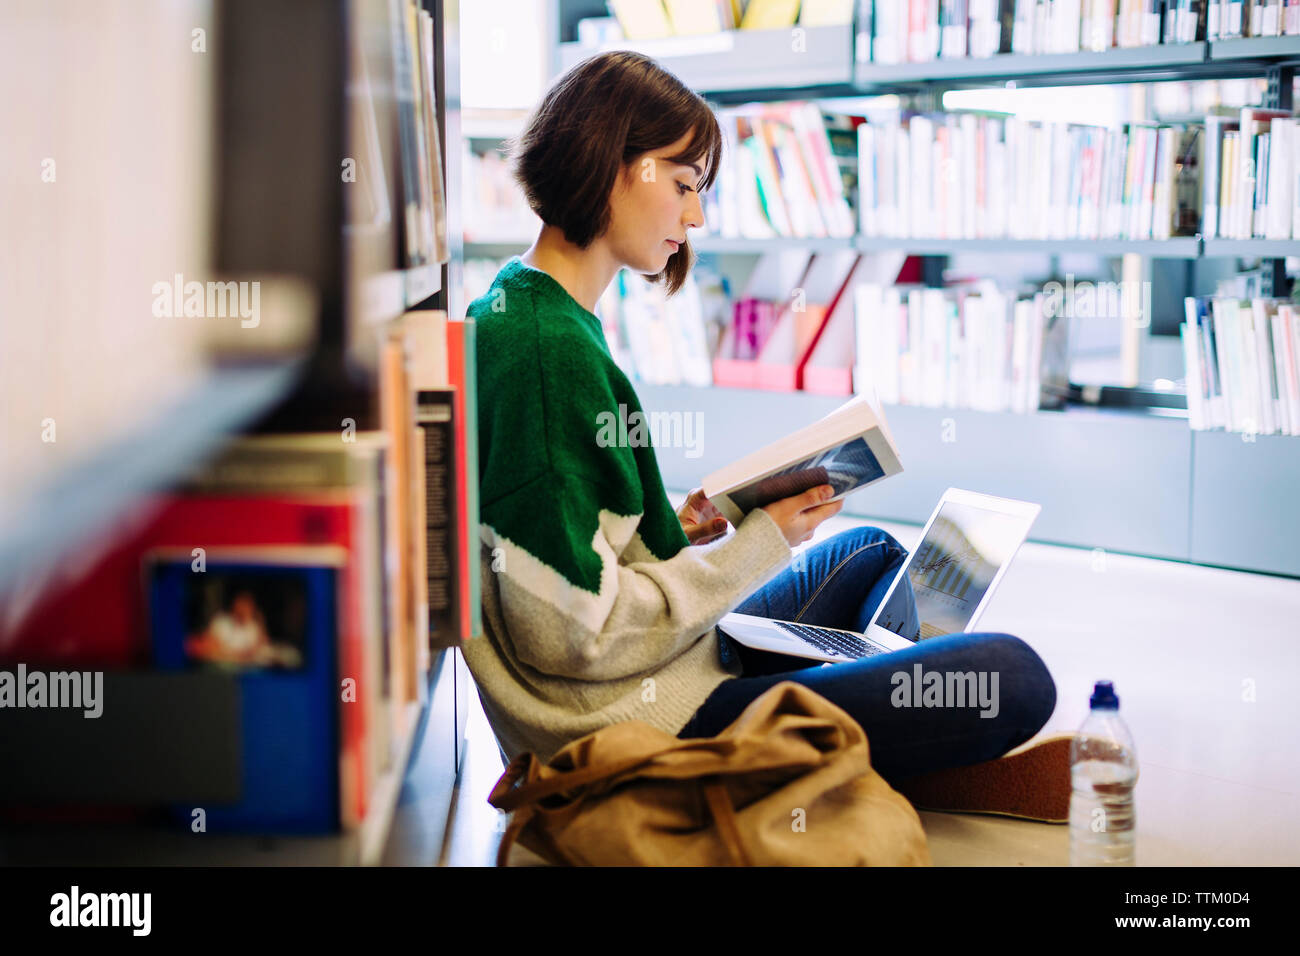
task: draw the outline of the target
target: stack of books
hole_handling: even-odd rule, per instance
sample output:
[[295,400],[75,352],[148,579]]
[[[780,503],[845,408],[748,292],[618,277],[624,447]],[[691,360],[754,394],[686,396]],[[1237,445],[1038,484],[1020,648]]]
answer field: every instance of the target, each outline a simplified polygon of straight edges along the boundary
[[1160,239],[1196,233],[1200,217],[1201,127],[1136,123],[1117,128],[1026,121],[1014,116],[951,112],[935,114],[902,114],[858,125],[859,213],[863,236],[968,239]]
[[942,289],[863,283],[854,290],[857,335],[854,390],[875,395],[882,403],[1028,413],[1060,402],[1068,383],[1068,306],[1046,292],[1023,297],[982,282],[966,288]]
[[1185,298],[1186,321],[1180,326],[1186,369],[1189,422],[1193,430],[1225,429],[1252,437],[1257,434],[1300,435],[1300,312],[1290,300],[1267,298],[1240,299],[1233,296]]
[[1300,190],[1296,186],[1297,165],[1296,160],[1297,120],[1289,110],[1275,110],[1247,107],[1235,115],[1211,115],[1206,118],[1203,157],[1203,235],[1209,238],[1248,239],[1252,238],[1285,239],[1300,236]]

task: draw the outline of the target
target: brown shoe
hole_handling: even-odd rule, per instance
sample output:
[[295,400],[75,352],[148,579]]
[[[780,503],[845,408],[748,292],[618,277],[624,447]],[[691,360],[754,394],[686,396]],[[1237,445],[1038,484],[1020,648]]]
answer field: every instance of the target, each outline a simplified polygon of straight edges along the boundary
[[996,760],[910,777],[893,785],[919,810],[996,814],[1051,823],[1068,823],[1071,788],[1069,754],[1073,733],[1062,733],[1030,741]]

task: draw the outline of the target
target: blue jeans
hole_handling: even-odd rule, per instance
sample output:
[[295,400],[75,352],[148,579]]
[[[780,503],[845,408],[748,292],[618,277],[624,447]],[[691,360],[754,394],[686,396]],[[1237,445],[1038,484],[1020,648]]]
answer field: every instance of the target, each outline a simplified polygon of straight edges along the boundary
[[[719,635],[724,663],[733,654],[743,664],[743,675],[720,683],[678,734],[679,738],[714,736],[732,723],[752,701],[776,683],[787,680],[808,686],[855,718],[867,733],[872,766],[891,783],[913,775],[995,759],[1035,735],[1052,715],[1056,699],[1055,683],[1040,657],[1018,637],[998,633],[960,633],[933,637],[897,652],[823,666],[822,662],[749,648],[728,637],[720,626]],[[738,605],[737,612],[863,632],[908,553],[891,535],[875,527],[860,527],[842,532],[804,551],[794,563]],[[963,706],[949,675],[972,672],[984,677],[984,700],[996,699],[996,707],[978,705],[973,692]],[[904,692],[919,675],[924,686],[926,672],[937,672],[949,688],[947,697],[922,698],[919,687]]]

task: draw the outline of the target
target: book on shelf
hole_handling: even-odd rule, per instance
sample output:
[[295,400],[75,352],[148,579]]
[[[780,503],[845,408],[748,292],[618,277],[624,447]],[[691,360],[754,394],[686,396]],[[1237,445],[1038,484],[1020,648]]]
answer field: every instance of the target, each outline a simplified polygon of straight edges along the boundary
[[851,203],[856,185],[856,150],[852,130],[855,120],[826,113],[810,102],[751,104],[717,111],[725,142],[723,164],[715,187],[704,199],[706,221],[719,223],[717,235],[762,238],[785,236],[802,238],[851,237],[856,229]]
[[456,502],[460,499],[459,478],[462,469],[456,460],[457,445],[454,435],[458,390],[449,386],[429,386],[420,389],[416,396],[416,419],[419,429],[424,490],[423,513],[426,608],[426,636],[431,652],[438,647],[451,645],[459,634],[461,620],[459,566],[456,558],[459,551],[459,528],[455,518]]
[[[149,610],[149,630],[155,668],[162,671],[208,670],[235,676],[239,684],[241,792],[237,803],[204,805],[204,827],[210,832],[327,833],[339,831],[339,716],[337,703],[339,610],[348,552],[336,546],[290,548],[254,547],[206,550],[202,573],[195,573],[195,558],[190,549],[156,549],[143,555],[143,575]],[[194,822],[194,806],[187,804],[171,808],[173,816],[186,827]]]
[[1289,111],[1244,107],[1237,116],[1210,115],[1206,117],[1203,234],[1208,238],[1247,239],[1289,239],[1300,235],[1300,191],[1296,187],[1297,118]]
[[[720,0],[611,0],[607,5],[623,38],[632,41],[662,39],[677,36],[701,36],[736,30],[778,30],[800,25],[809,27],[850,24],[853,17],[855,0]],[[584,30],[579,21],[579,38],[588,33],[604,35],[607,31],[592,29]],[[592,21],[603,25],[603,19]]]
[[376,781],[389,766],[403,697],[390,669],[395,655],[392,598],[385,569],[394,534],[388,519],[387,463],[388,436],[381,432],[359,432],[348,441],[338,433],[312,433],[242,437],[230,443],[216,459],[196,470],[169,500],[155,533],[158,547],[298,547],[327,544],[343,548],[348,555],[340,597],[339,686],[331,696],[337,701],[340,727],[340,807],[343,829],[356,829],[365,818]]
[[672,35],[695,35],[716,33],[733,25],[730,21],[731,5],[730,0],[709,0],[705,3],[698,0],[663,0],[667,18],[667,28]]
[[77,572],[45,590],[26,607],[7,607],[13,629],[6,652],[19,659],[71,666],[143,670],[154,669],[156,644],[149,641],[151,612],[146,584],[151,554],[166,548],[188,555],[187,569],[197,577],[206,573],[207,556],[234,549],[339,547],[347,556],[338,585],[337,638],[331,666],[349,682],[346,695],[333,684],[327,700],[340,728],[334,770],[340,827],[351,830],[364,818],[372,781],[385,764],[388,742],[382,632],[382,434],[361,433],[356,444],[344,444],[337,436],[272,436],[238,439],[207,464],[195,467],[176,489],[141,502],[107,537],[91,546]]
[[449,258],[446,233],[446,199],[438,136],[434,70],[436,53],[433,49],[432,17],[410,0],[388,0],[393,68],[393,93],[397,111],[402,208],[400,239],[404,269],[444,262]]
[[1193,42],[1206,38],[1206,0],[912,0],[900,3],[893,0],[870,0],[859,5],[859,29],[870,29],[871,61],[884,64],[963,58],[985,58],[1008,53],[1029,55],[1060,54]]
[[[389,440],[385,471],[385,524],[390,533],[383,556],[387,594],[384,628],[389,649],[388,672],[395,698],[404,702],[419,699],[416,665],[417,600],[413,552],[419,531],[414,520],[413,472],[416,466],[412,453],[415,427],[414,400],[408,379],[405,330],[399,322],[386,330],[380,353],[380,410],[383,429]],[[397,721],[401,710],[397,708],[392,718]]]
[[444,183],[441,154],[442,148],[436,97],[436,58],[433,15],[421,7],[418,11],[419,51],[421,62],[421,96],[427,144],[431,211],[430,209],[434,262],[443,263],[450,261],[447,220],[447,199]]
[[963,239],[1163,239],[1178,235],[1194,235],[1200,220],[1199,155],[1200,127],[1193,125],[1130,123],[1117,128],[1027,121],[1014,116],[977,112],[904,113],[859,125],[859,221],[862,234],[871,237]]
[[748,0],[744,5],[743,16],[739,25],[740,29],[753,30],[771,30],[787,28],[795,24],[800,6],[799,0]]
[[630,378],[652,384],[686,384],[705,387],[713,384],[705,309],[711,306],[694,272],[688,276],[682,288],[670,299],[660,285],[650,283],[629,270],[621,270],[602,295],[597,308],[613,356]]
[[901,251],[858,257],[844,287],[830,308],[823,329],[804,362],[800,388],[812,393],[834,395],[850,395],[854,393],[854,367],[856,363],[856,290],[864,284],[872,282],[892,282],[899,275],[906,258]]
[[1259,297],[1244,299],[1227,296],[1185,298],[1185,321],[1179,326],[1186,367],[1189,425],[1194,430],[1223,429],[1252,437],[1257,434],[1300,435],[1300,313],[1290,300]]
[[826,483],[832,485],[834,493],[828,501],[836,500],[902,471],[896,448],[883,416],[864,395],[855,396],[821,419],[706,476],[701,483],[705,494],[733,526],[738,526],[750,511]]
[[1206,10],[1206,38],[1212,40],[1248,37],[1260,37],[1290,35],[1300,35],[1300,5],[1291,0],[1203,0]]
[[1026,413],[1061,403],[1068,383],[1069,320],[1073,307],[1044,292],[1022,297],[983,281],[963,287],[943,289],[864,283],[854,289],[857,355],[854,366],[854,391],[876,395],[882,403]]
[[[469,141],[462,141],[462,186],[465,192],[467,207],[475,209],[475,215],[466,218],[463,230],[465,241],[485,243],[504,242],[529,245],[541,226],[541,221],[528,206],[518,185],[513,179],[507,161],[495,147],[482,152],[472,148]],[[473,300],[467,287],[466,301]]]
[[456,646],[482,632],[481,615],[481,588],[479,555],[478,452],[477,409],[476,405],[477,383],[475,360],[476,323],[470,318],[451,320],[446,322],[449,384],[457,390],[460,400],[455,408],[454,431],[456,478],[455,520],[457,527],[455,562],[459,571],[457,600],[460,614],[457,631],[452,634],[429,634],[438,647]]

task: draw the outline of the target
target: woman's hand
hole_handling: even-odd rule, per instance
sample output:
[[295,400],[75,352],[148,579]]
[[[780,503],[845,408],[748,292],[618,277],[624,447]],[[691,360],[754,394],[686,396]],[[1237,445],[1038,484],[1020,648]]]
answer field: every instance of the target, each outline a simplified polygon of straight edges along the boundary
[[844,502],[843,497],[831,503],[822,503],[834,495],[834,487],[828,484],[811,488],[802,493],[770,503],[763,508],[780,528],[792,549],[811,539],[818,525],[840,511]]
[[728,522],[704,494],[702,488],[695,488],[689,494],[685,502],[676,514],[692,546],[710,543],[726,534]]

